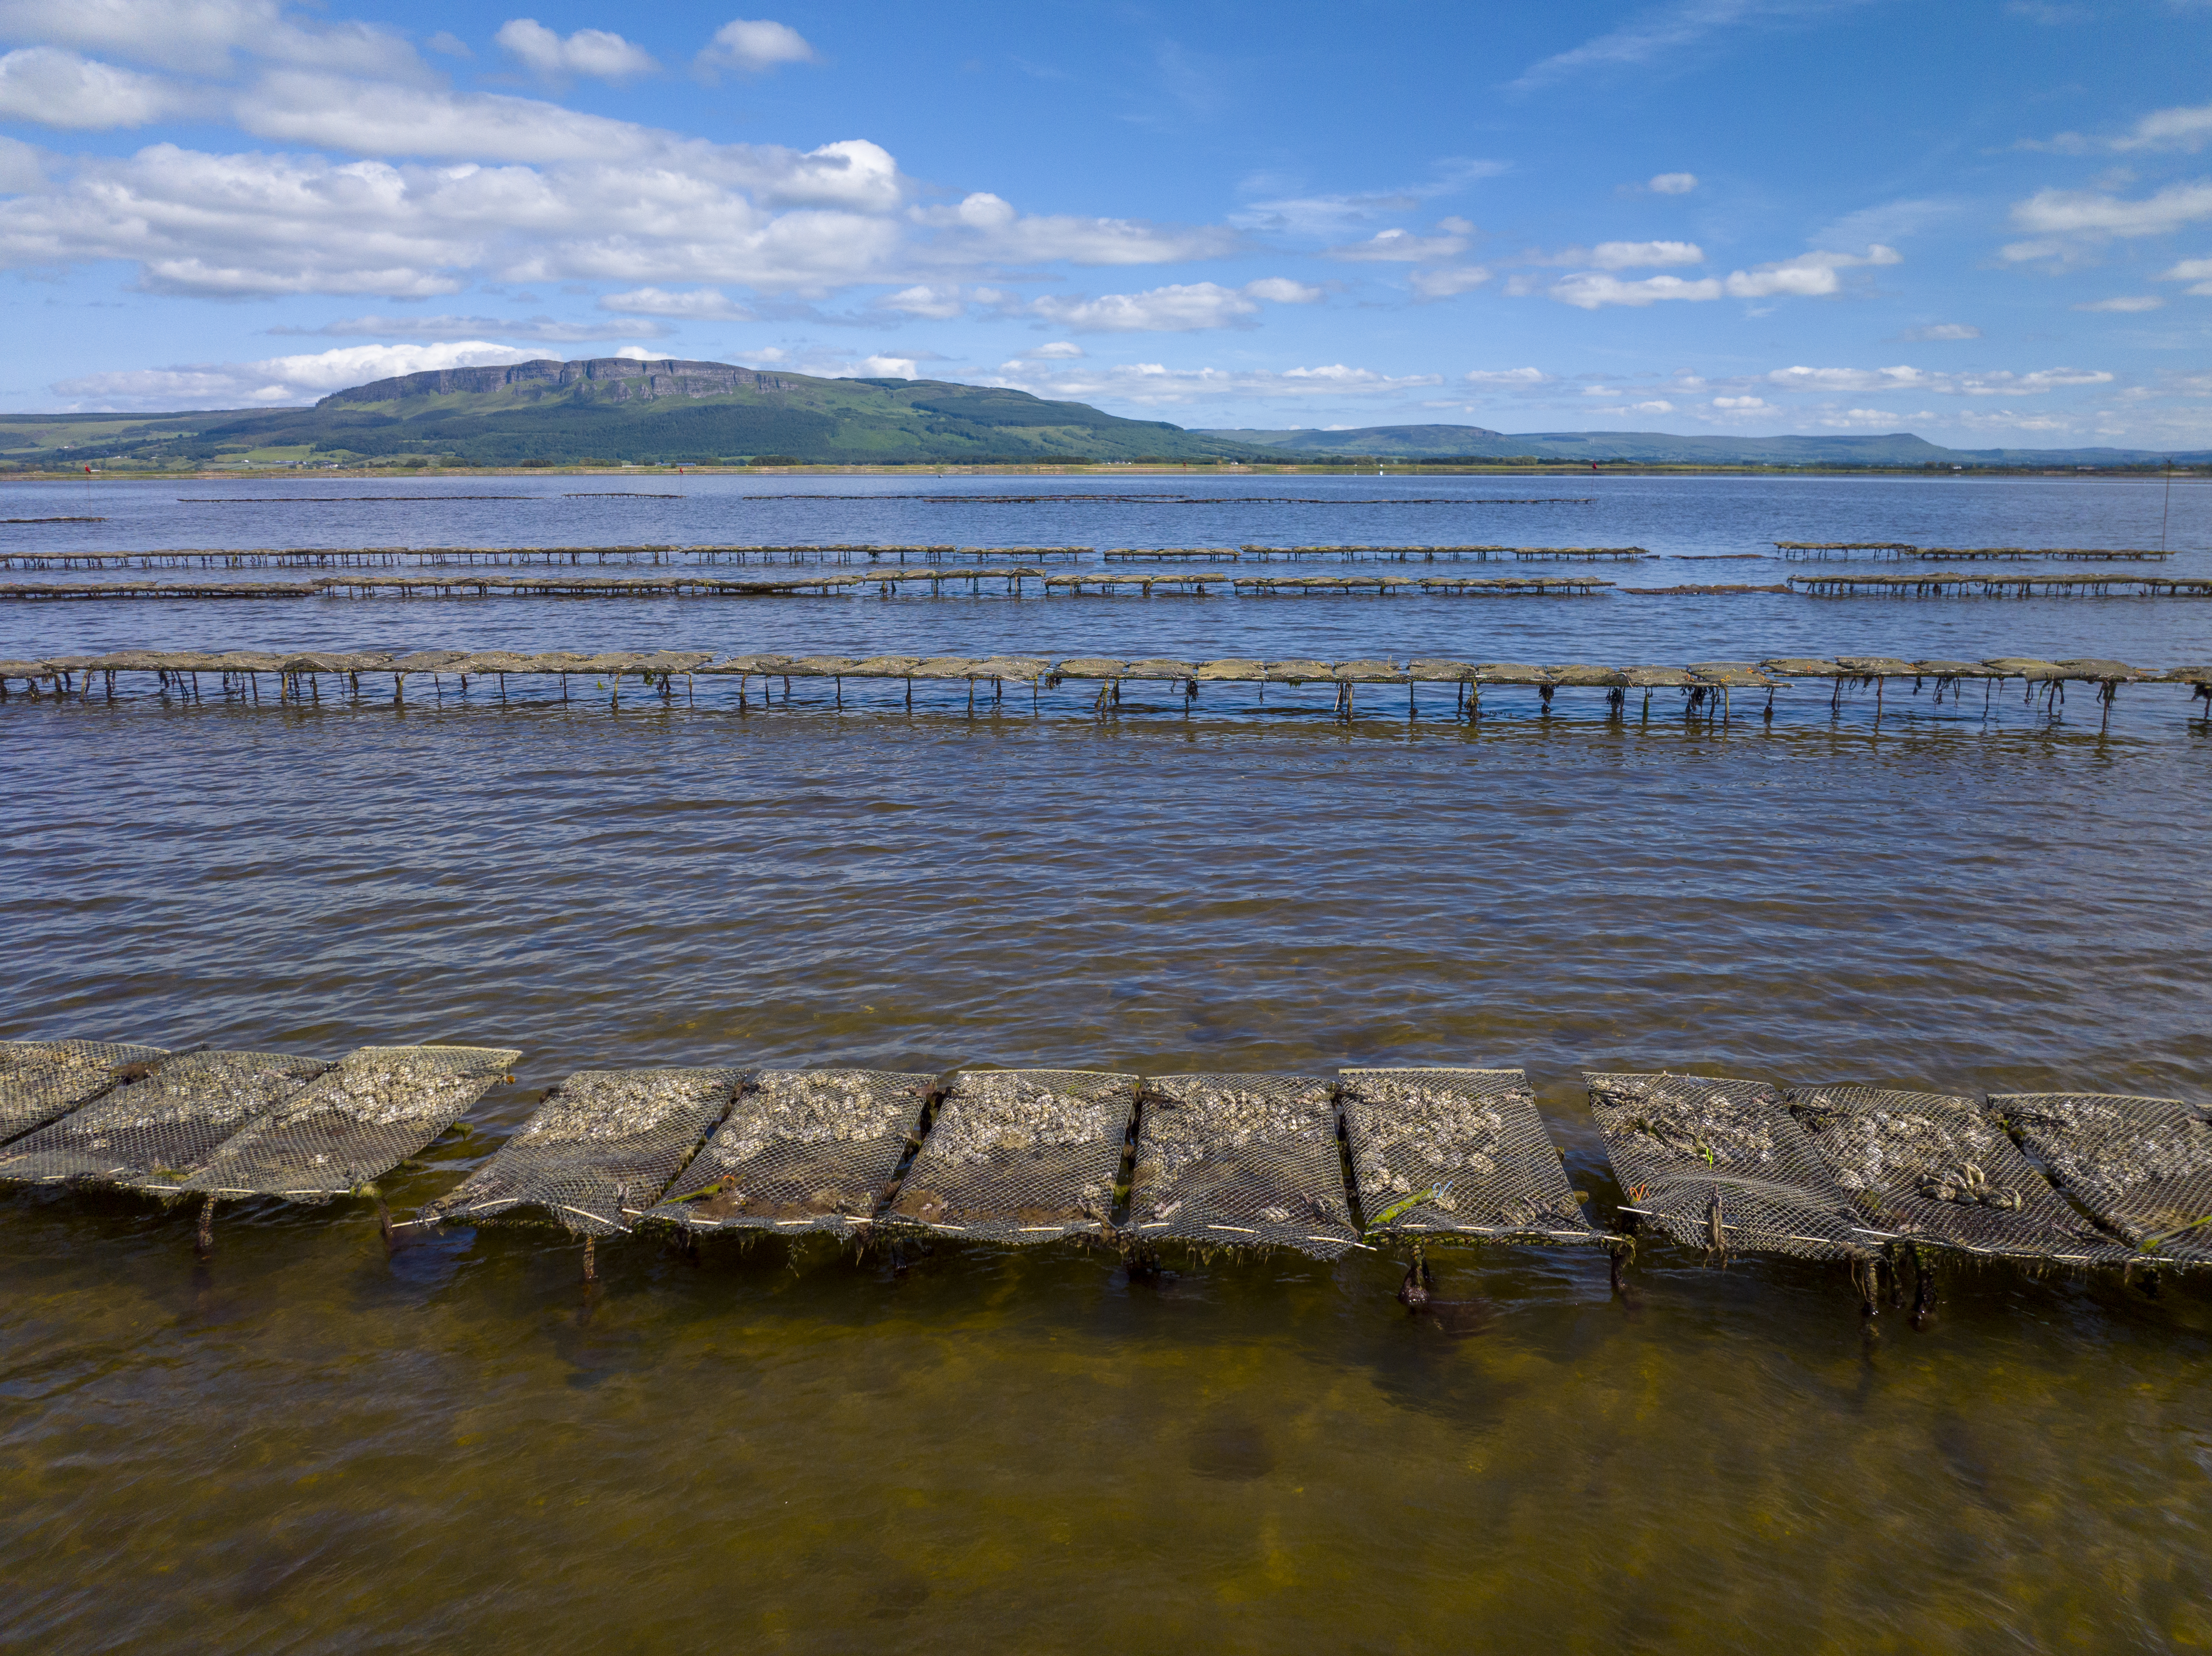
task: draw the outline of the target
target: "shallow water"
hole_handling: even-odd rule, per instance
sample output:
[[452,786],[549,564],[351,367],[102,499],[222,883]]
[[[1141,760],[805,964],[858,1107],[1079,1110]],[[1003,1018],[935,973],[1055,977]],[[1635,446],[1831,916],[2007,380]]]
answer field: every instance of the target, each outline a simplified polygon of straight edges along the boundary
[[[2212,1433],[2203,1416],[2212,1287],[1955,1269],[1927,1330],[1889,1308],[1867,1331],[1842,1268],[1737,1258],[1723,1269],[1647,1242],[1616,1301],[1601,1255],[1498,1250],[1437,1256],[1462,1332],[1406,1317],[1391,1259],[1185,1260],[1164,1284],[1130,1283],[1110,1254],[945,1249],[911,1262],[710,1240],[696,1264],[643,1239],[601,1247],[596,1294],[556,1233],[456,1228],[386,1254],[365,1206],[227,1208],[212,1261],[194,1265],[191,1216],[116,1195],[0,1197],[0,1637],[27,1646],[351,1648],[428,1643],[967,1647],[1451,1647],[1469,1643],[1958,1649],[2205,1642]],[[1608,723],[1596,698],[1464,724],[1370,711],[1349,725],[1223,700],[1130,701],[1103,725],[1071,700],[969,715],[945,691],[909,716],[884,692],[771,709],[470,699],[309,707],[11,700],[0,712],[11,810],[0,889],[13,972],[0,1036],[71,1032],[329,1052],[371,1040],[464,1040],[523,1047],[517,1078],[389,1188],[402,1209],[450,1188],[569,1070],[659,1061],[1308,1071],[1358,1063],[1524,1065],[1595,1217],[1618,1202],[1576,1071],[1649,1066],[1974,1091],[2073,1087],[2209,1097],[2203,834],[2212,735],[2179,691],[2124,690],[2112,722],[1899,710],[1784,708],[1773,724]],[[2117,600],[1950,604],[1753,598],[1475,606],[1371,604],[945,600],[748,606],[423,603],[389,622],[411,643],[1306,653],[1668,661],[1802,649],[2202,658],[2206,610]],[[1472,537],[1731,547],[1746,537],[2126,543],[2141,484],[1850,483],[1816,511],[1796,483],[1685,485],[1648,527]],[[10,610],[0,654],[152,644],[392,641],[337,604]],[[915,503],[858,531],[828,507],[793,537],[940,539]],[[1061,539],[1061,507],[1000,510],[1012,539]]]

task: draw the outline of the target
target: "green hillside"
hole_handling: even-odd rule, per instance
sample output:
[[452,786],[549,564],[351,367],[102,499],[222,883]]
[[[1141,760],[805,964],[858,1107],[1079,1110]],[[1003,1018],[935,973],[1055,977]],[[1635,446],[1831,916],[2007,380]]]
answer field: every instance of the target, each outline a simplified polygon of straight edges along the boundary
[[[1474,426],[1412,425],[1346,429],[1214,429],[1194,434],[1285,454],[1395,458],[1531,458],[1584,462],[1616,461],[1655,464],[1750,464],[1907,467],[1945,465],[2018,467],[2156,464],[2169,457],[2150,451],[2105,448],[1955,450],[1936,446],[1911,434],[1759,438],[1638,432],[1561,432],[1510,434]],[[2199,452],[2174,458],[2200,464],[2208,457]]]
[[313,407],[180,416],[116,427],[104,442],[88,422],[66,460],[173,459],[205,465],[254,453],[311,461],[426,456],[489,466],[580,461],[708,462],[774,455],[816,463],[1161,458],[1194,459],[1249,454],[1245,446],[1188,433],[1169,423],[1125,420],[1077,403],[1050,402],[1016,391],[929,380],[826,379],[716,363],[613,358],[437,371],[383,380],[335,393]]

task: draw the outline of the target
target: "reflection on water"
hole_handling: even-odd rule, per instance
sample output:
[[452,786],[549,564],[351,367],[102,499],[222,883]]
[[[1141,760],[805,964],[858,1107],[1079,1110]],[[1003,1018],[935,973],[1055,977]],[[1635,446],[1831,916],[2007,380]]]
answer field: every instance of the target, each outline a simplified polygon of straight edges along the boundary
[[[1866,1326],[1842,1268],[1644,1249],[1617,1301],[1601,1254],[1437,1250],[1429,1310],[1401,1305],[1402,1259],[1181,1259],[1133,1280],[1111,1254],[937,1247],[906,1259],[713,1238],[694,1256],[642,1237],[602,1247],[588,1302],[575,1245],[546,1231],[415,1231],[387,1258],[367,1204],[226,1209],[214,1258],[194,1264],[190,1210],[52,1191],[0,1198],[0,1633],[27,1647],[488,1644],[972,1647],[981,1629],[1044,1648],[1560,1644],[1937,1648],[2204,1641],[2212,1286],[1954,1268],[1926,1330],[1890,1307]],[[963,1062],[1322,1072],[1339,1064],[1522,1064],[1597,1212],[1618,1201],[1577,1071],[1661,1065],[1968,1091],[2089,1086],[2205,1098],[2204,727],[2125,714],[2114,731],[1801,721],[1765,734],[1520,717],[1483,725],[1130,715],[1115,724],[779,707],[772,715],[459,704],[310,711],[12,701],[0,714],[12,798],[0,893],[12,969],[0,1035],[64,1030],[331,1052],[367,1040],[491,1040],[526,1049],[517,1078],[388,1188],[402,1210],[451,1187],[570,1069],[635,1063],[850,1063],[931,1071]],[[2203,642],[2169,608],[1810,606],[1934,654],[2074,626],[2103,653],[2155,658]],[[1771,641],[1733,610],[1620,607],[1589,622],[1569,656],[1726,657]],[[854,628],[903,645],[934,615],[979,649],[1073,607],[853,605]],[[1153,647],[1244,652],[1246,610],[1085,606]],[[513,606],[533,647],[665,641],[632,610]],[[149,640],[149,612],[3,617],[9,652]],[[1383,653],[1382,606],[1340,606],[1342,654]],[[1854,517],[1802,537],[1941,537]],[[279,634],[224,610],[236,642]]]

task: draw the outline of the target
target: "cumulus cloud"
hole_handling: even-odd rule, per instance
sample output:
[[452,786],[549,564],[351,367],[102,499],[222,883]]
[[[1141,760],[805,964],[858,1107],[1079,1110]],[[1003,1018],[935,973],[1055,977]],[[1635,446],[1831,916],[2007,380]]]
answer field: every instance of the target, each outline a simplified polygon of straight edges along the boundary
[[1523,389],[1552,383],[1553,377],[1533,367],[1504,370],[1470,370],[1462,376],[1465,381],[1475,385],[1504,388]]
[[650,54],[616,33],[595,28],[579,29],[565,38],[532,18],[519,18],[507,21],[495,34],[495,42],[533,72],[550,80],[578,75],[617,82],[658,70],[659,64]]
[[1983,337],[1982,331],[1978,327],[1969,325],[1948,323],[1924,325],[1905,330],[1898,337],[1905,342],[1936,342],[1974,340]]
[[1245,325],[1261,308],[1258,301],[1302,304],[1320,300],[1323,290],[1283,278],[1262,278],[1237,289],[1209,282],[1170,285],[1140,293],[1103,295],[1095,299],[1044,296],[1033,300],[1025,307],[1028,312],[1072,328],[1089,331],[1188,331]]
[[[1819,251],[1731,273],[1725,278],[1685,278],[1662,275],[1629,282],[1599,271],[1582,271],[1567,276],[1549,288],[1551,297],[1589,311],[1609,306],[1643,307],[1662,301],[1709,302],[1725,297],[1755,299],[1779,296],[1820,297],[1840,291],[1839,269],[1899,264],[1902,258],[1893,249],[1877,244],[1862,256]],[[1639,264],[1673,262],[1642,257],[1638,250],[1677,248],[1695,252],[1687,243],[1607,244],[1627,250]]]
[[2156,295],[2125,295],[2075,304],[2072,308],[2079,312],[2128,313],[2147,312],[2163,307],[2166,300]]
[[979,191],[969,194],[956,205],[909,209],[911,221],[941,231],[939,258],[945,261],[1069,262],[1093,266],[1179,262],[1223,256],[1238,248],[1237,234],[1224,227],[1164,226],[1126,219],[1049,215],[1024,215],[997,194]]
[[1243,291],[1250,297],[1278,304],[1308,304],[1318,302],[1325,296],[1322,288],[1304,284],[1285,277],[1261,278],[1245,284]]
[[1768,409],[1771,406],[1760,397],[1754,396],[1727,397],[1712,397],[1711,403],[1716,409],[1739,411]]
[[2163,109],[2144,115],[2125,133],[2115,136],[2094,136],[2069,131],[2045,141],[2024,141],[2018,148],[2072,154],[2153,150],[2197,152],[2212,142],[2212,105]]
[[334,391],[386,378],[441,368],[525,361],[542,355],[483,341],[343,347],[318,354],[283,356],[257,361],[199,364],[90,374],[56,382],[51,389],[78,408],[127,409],[296,403],[313,400]]
[[1667,195],[1680,195],[1690,193],[1698,187],[1698,180],[1695,174],[1685,171],[1656,174],[1649,180],[1647,187],[1653,192]]
[[1024,358],[1034,360],[1072,360],[1084,357],[1086,354],[1082,348],[1072,342],[1061,341],[1047,343],[1027,350],[1022,354]]
[[1385,230],[1364,241],[1325,248],[1327,257],[1348,261],[1424,263],[1449,258],[1464,251],[1474,227],[1464,220],[1446,219],[1437,227],[1446,234],[1425,238],[1400,227]]
[[724,25],[695,61],[699,70],[709,76],[725,70],[752,74],[766,73],[785,64],[813,62],[817,57],[812,46],[795,30],[778,21],[739,19]]
[[316,327],[276,326],[268,330],[271,335],[351,337],[385,337],[480,342],[488,337],[555,343],[661,337],[672,331],[649,320],[629,321],[612,319],[570,323],[544,315],[525,319],[453,315],[404,317],[369,314],[336,320]]
[[1695,302],[1713,301],[1723,296],[1722,282],[1715,278],[1688,279],[1664,275],[1631,281],[1593,271],[1566,276],[1550,288],[1553,299],[1589,311],[1609,306],[1643,307],[1668,300]]
[[601,296],[597,301],[597,307],[605,311],[644,316],[698,320],[752,320],[753,312],[727,298],[718,289],[710,288],[676,293],[649,286]]
[[187,98],[164,82],[59,49],[40,45],[0,54],[0,118],[25,121],[57,128],[100,130],[141,125],[185,107]]
[[2212,296],[2212,258],[2182,260],[2159,275],[2158,280],[2191,282],[2194,284],[2185,290],[2192,295]]
[[1771,372],[1763,378],[1779,389],[1847,394],[1889,391],[1908,391],[1972,397],[2039,395],[2063,389],[2112,383],[2115,377],[2111,372],[2062,367],[2019,373],[2005,371],[1971,373],[1943,373],[1903,366],[1872,369],[1817,368],[1800,366]]
[[1601,242],[1589,250],[1586,258],[1571,262],[1584,263],[1602,270],[1702,264],[1705,257],[1698,245],[1679,241],[1614,241]]
[[985,381],[1056,399],[1119,402],[1152,407],[1171,406],[1233,397],[1296,402],[1343,396],[1364,397],[1402,392],[1442,384],[1441,375],[1393,376],[1341,364],[1275,372],[1253,370],[1170,369],[1157,362],[1104,367],[1094,371],[1066,369],[1006,373]]
[[883,378],[913,379],[919,378],[918,365],[915,358],[881,355],[871,355],[861,359],[859,366],[860,372],[857,377],[872,379]]
[[1425,270],[1417,270],[1409,274],[1409,284],[1419,298],[1431,300],[1456,296],[1489,282],[1492,273],[1484,266],[1449,266]]
[[0,136],[0,196],[40,190],[46,184],[46,176],[38,149],[17,139]]
[[[2212,215],[2212,179],[2171,185],[2146,197],[2129,200],[2103,191],[2045,190],[2013,207],[2013,222],[2039,238],[2097,240],[2167,234]],[[2051,258],[2064,252],[2060,240],[2039,240],[2009,245],[2002,251],[2007,258],[2016,262]]]
[[97,51],[173,72],[222,74],[232,69],[238,54],[271,62],[393,78],[421,78],[424,69],[410,43],[392,31],[362,23],[301,20],[288,12],[279,0],[0,0],[0,38]]

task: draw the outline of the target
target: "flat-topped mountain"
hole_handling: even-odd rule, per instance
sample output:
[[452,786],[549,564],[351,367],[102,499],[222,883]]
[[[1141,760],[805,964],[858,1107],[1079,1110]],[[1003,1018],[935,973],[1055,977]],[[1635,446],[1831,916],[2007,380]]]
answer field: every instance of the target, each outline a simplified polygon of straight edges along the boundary
[[251,448],[307,448],[312,458],[380,458],[417,453],[489,465],[584,460],[700,463],[776,456],[815,463],[1242,458],[1259,452],[1243,445],[1194,434],[1170,423],[1119,418],[1079,403],[1048,401],[1019,391],[927,379],[831,379],[715,362],[616,357],[426,371],[333,392],[312,408],[198,416],[189,440],[167,440],[167,451],[200,461]]

